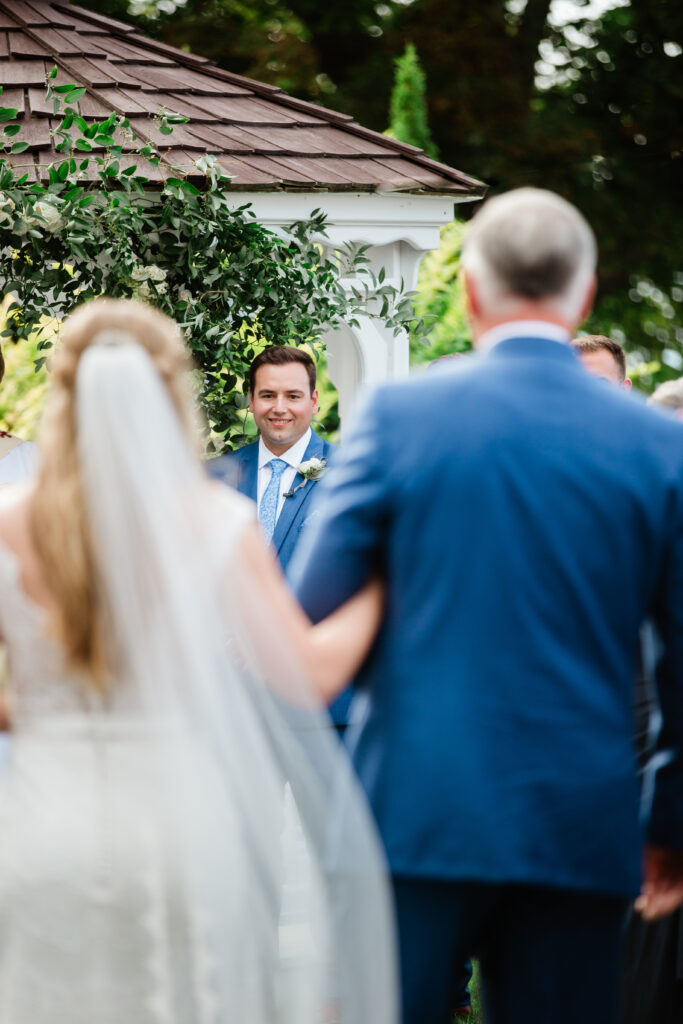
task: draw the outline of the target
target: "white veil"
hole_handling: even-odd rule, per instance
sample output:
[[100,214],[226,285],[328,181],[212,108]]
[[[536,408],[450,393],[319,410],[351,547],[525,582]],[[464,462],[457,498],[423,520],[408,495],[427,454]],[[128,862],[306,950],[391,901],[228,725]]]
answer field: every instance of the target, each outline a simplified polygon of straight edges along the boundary
[[167,898],[165,937],[173,967],[169,981],[178,1021],[188,1024],[317,1024],[337,1020],[346,1024],[394,1024],[397,1015],[394,936],[386,871],[374,827],[345,755],[293,660],[277,623],[267,623],[267,643],[259,607],[259,581],[250,579],[240,564],[240,537],[253,512],[242,497],[208,482],[151,359],[141,346],[121,332],[107,332],[81,356],[77,384],[79,457],[97,580],[105,604],[110,663],[116,665],[106,713],[144,736],[144,773],[159,773],[158,800],[149,815],[163,825]]

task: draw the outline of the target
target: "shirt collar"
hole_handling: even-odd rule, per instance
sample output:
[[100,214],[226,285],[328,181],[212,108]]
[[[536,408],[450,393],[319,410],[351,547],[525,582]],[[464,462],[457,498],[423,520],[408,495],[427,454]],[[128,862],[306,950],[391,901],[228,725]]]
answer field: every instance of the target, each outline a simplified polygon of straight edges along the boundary
[[302,461],[311,439],[312,431],[310,426],[305,434],[286,451],[279,456],[275,456],[266,446],[262,438],[259,438],[258,469],[260,470],[274,458],[279,458],[288,463],[289,466],[296,468]]
[[518,320],[504,323],[492,328],[480,337],[476,345],[476,350],[480,352],[488,351],[501,342],[511,338],[541,338],[565,344],[569,343],[571,339],[569,332],[563,327],[557,324],[545,321],[529,320]]

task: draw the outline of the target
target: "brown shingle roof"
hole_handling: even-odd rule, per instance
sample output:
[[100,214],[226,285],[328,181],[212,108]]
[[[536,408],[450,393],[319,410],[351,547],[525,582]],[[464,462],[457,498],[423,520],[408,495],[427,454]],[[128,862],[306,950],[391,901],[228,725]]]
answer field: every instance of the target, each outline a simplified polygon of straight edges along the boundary
[[[23,132],[16,138],[30,142],[30,149],[11,159],[39,177],[48,163],[60,156],[54,151],[50,131],[57,123],[51,103],[45,103],[44,79],[55,63],[61,68],[56,83],[72,82],[88,90],[77,106],[85,121],[100,120],[113,110],[128,117],[138,138],[155,143],[162,161],[157,171],[138,160],[142,172],[154,180],[173,174],[173,167],[192,174],[195,159],[208,152],[216,155],[224,172],[233,176],[232,188],[246,190],[400,191],[477,197],[484,192],[481,183],[457,170],[431,160],[421,151],[363,128],[347,116],[289,96],[280,89],[227,72],[206,59],[181,51],[138,34],[133,27],[59,0],[0,0],[0,105],[17,109]],[[168,136],[161,135],[151,119],[162,107],[192,119]]]

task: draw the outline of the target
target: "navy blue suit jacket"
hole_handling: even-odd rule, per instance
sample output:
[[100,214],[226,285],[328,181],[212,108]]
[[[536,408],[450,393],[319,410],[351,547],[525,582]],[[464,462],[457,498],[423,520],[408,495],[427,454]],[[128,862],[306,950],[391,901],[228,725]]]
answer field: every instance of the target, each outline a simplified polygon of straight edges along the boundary
[[632,707],[635,654],[640,623],[651,613],[666,643],[658,681],[669,761],[659,772],[649,828],[651,842],[683,848],[683,427],[585,372],[569,347],[550,340],[521,338],[505,340],[490,352],[375,392],[320,491],[321,514],[298,551],[289,576],[305,609],[317,621],[360,588],[371,572],[383,572],[387,587],[387,613],[376,644],[357,682],[367,709],[351,753],[382,833],[393,873],[406,876],[525,883],[630,895],[639,887],[642,834],[632,742]]
[[[297,473],[291,489],[298,488],[290,498],[286,498],[281,512],[278,518],[272,540],[282,568],[286,572],[301,531],[311,517],[311,497],[319,483],[315,481],[306,481],[303,487],[298,487],[305,479]],[[258,460],[259,442],[254,442],[238,450],[208,462],[207,467],[210,475],[235,487],[239,492],[256,501],[258,494]],[[312,458],[324,458],[329,462],[337,447],[321,438],[313,431],[302,461],[306,461]]]

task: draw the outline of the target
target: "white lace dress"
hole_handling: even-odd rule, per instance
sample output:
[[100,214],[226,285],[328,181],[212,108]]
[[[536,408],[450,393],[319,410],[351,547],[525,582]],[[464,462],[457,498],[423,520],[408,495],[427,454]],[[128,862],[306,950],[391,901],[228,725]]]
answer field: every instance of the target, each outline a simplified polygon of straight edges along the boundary
[[[158,757],[150,754],[150,730],[127,704],[125,685],[119,687],[115,701],[105,702],[64,671],[60,651],[45,633],[45,614],[22,590],[16,557],[0,542],[0,626],[8,647],[12,681],[14,734],[9,761],[0,779],[0,1024],[249,1024],[266,1024],[277,1017],[267,1004],[268,979],[273,967],[265,950],[249,950],[248,928],[241,949],[232,938],[230,964],[216,963],[217,933],[229,923],[234,937],[235,922],[249,921],[248,892],[239,883],[248,876],[248,866],[240,862],[239,822],[208,834],[206,812],[181,823],[203,856],[203,874],[216,876],[216,887],[230,907],[230,922],[205,920],[188,894],[187,880],[181,877],[181,837],[168,807],[168,786]],[[172,742],[186,747],[199,774],[205,806],[226,808],[222,784],[205,752],[181,731]],[[260,964],[261,978],[254,978],[255,964]]]

